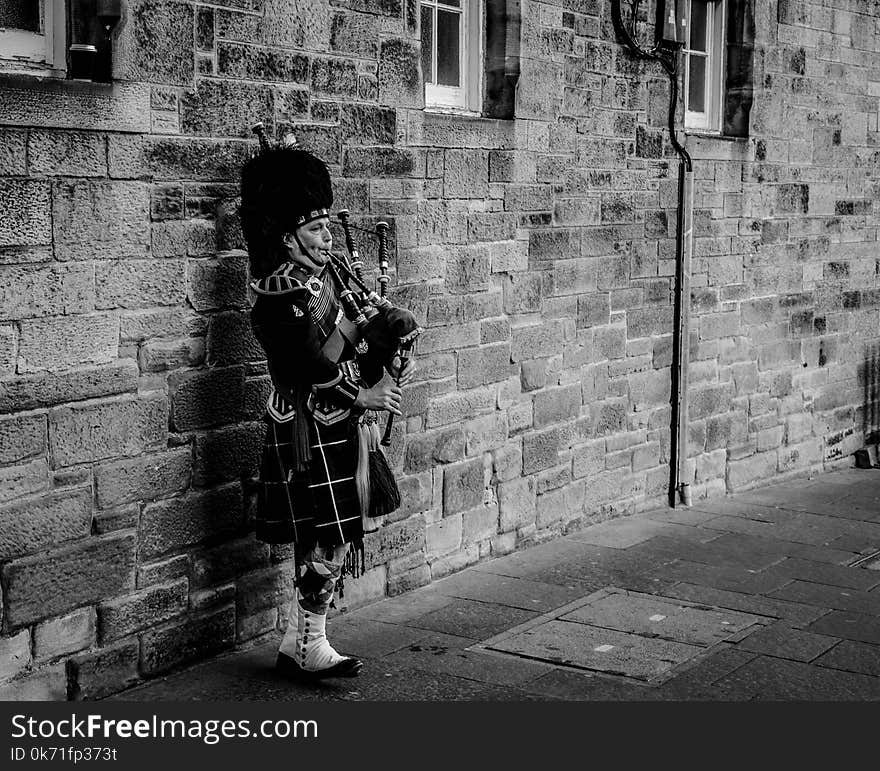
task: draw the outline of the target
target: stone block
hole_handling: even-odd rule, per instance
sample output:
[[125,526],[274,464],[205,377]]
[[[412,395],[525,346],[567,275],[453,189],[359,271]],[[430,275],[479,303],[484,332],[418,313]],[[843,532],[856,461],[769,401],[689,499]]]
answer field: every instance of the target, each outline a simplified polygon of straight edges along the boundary
[[309,71],[308,57],[304,55],[254,46],[228,42],[220,42],[217,47],[217,69],[220,76],[238,79],[304,84],[308,81]]
[[130,179],[149,176],[156,179],[181,180],[200,180],[235,179],[252,151],[252,143],[248,141],[167,137],[151,137],[121,135],[108,137],[108,152],[110,176],[115,178]]
[[60,260],[89,260],[97,254],[106,259],[147,257],[150,245],[149,218],[149,186],[139,182],[96,180],[59,180],[52,184],[52,224],[56,258]]
[[108,508],[135,501],[150,500],[169,496],[188,487],[192,476],[192,454],[189,447],[180,447],[162,453],[143,455],[138,457],[100,466],[94,470],[96,499],[99,508]]
[[137,390],[138,366],[133,360],[123,360],[101,367],[72,369],[61,373],[43,373],[0,381],[0,413],[17,411],[55,405],[62,402],[77,401]]
[[259,465],[266,426],[261,422],[252,422],[210,431],[196,437],[194,485],[207,486],[241,478],[250,478],[255,476]]
[[247,304],[247,256],[239,252],[227,252],[216,259],[190,260],[187,264],[187,297],[197,311],[205,311],[231,307],[244,308]]
[[606,464],[606,447],[605,439],[597,439],[575,448],[572,453],[573,461],[572,471],[574,478],[593,477],[605,470]]
[[92,514],[91,495],[89,490],[58,491],[51,494],[19,500],[0,507],[0,561],[7,561],[23,555],[58,545],[66,541],[84,538],[90,534]]
[[25,671],[31,665],[31,639],[30,630],[26,629],[10,637],[0,637],[0,682],[13,678]]
[[97,262],[95,269],[96,295],[96,306],[100,309],[150,307],[160,305],[178,305],[183,303],[186,295],[185,264],[183,260],[122,260],[113,262]]
[[423,171],[424,158],[420,164],[420,157],[416,151],[405,148],[361,147],[353,147],[345,150],[343,162],[343,175],[349,177],[402,177],[419,176]]
[[577,313],[577,328],[608,325],[610,318],[610,295],[606,293],[581,294],[578,298]]
[[536,312],[540,311],[545,292],[549,293],[549,286],[550,282],[543,273],[515,273],[508,276],[504,286],[504,311],[510,314]]
[[396,522],[385,526],[373,533],[367,535],[364,542],[365,552],[365,568],[369,570],[377,566],[385,564],[392,560],[420,551],[425,545],[426,522],[423,516],[414,516],[400,522]]
[[568,420],[578,417],[582,401],[582,388],[580,382],[555,388],[547,389],[536,393],[534,400],[534,424],[536,428],[541,428],[551,424]]
[[424,564],[395,576],[388,578],[388,584],[387,591],[389,598],[398,595],[428,584],[432,579],[430,566]]
[[162,372],[187,367],[194,367],[205,363],[205,344],[203,338],[198,337],[179,340],[158,340],[145,343],[138,348],[138,363],[142,373]]
[[213,426],[234,421],[241,415],[243,405],[244,383],[244,372],[242,367],[230,367],[190,372],[174,373],[169,380],[169,386],[174,390],[171,403],[173,424],[176,430],[183,431]]
[[738,460],[729,460],[727,467],[727,490],[733,492],[754,485],[757,481],[770,478],[777,472],[777,455],[776,450],[757,454]]
[[27,132],[23,130],[2,129],[0,133],[0,176],[19,176],[23,177],[27,175]]
[[484,463],[482,457],[472,460],[447,466],[443,470],[443,512],[446,517],[461,511],[475,507],[482,502],[486,487],[484,479]]
[[219,80],[199,79],[194,90],[185,92],[180,99],[180,117],[183,133],[199,136],[222,137],[250,137],[251,127],[258,121],[264,122],[270,135],[274,130],[273,116],[275,103],[274,92],[270,86],[257,83],[247,83],[230,80]]
[[96,643],[96,616],[94,608],[88,607],[78,610],[66,616],[37,625],[34,630],[34,657],[38,660],[46,660],[85,649]]
[[111,313],[29,320],[21,322],[18,350],[17,368],[19,373],[26,374],[43,370],[56,371],[83,364],[98,364],[110,362],[118,356],[119,328],[118,315]]
[[17,327],[12,324],[0,324],[0,378],[14,374],[16,366]]
[[498,484],[499,524],[501,532],[508,532],[535,523],[537,507],[535,484],[534,478],[528,477]]
[[511,361],[510,344],[505,341],[473,348],[463,349],[458,353],[458,383],[460,388],[467,389],[491,383],[499,382],[509,377],[511,369]]
[[68,697],[67,678],[65,666],[62,662],[54,665],[44,667],[8,682],[0,687],[0,701],[65,701]]
[[478,455],[501,446],[507,440],[509,431],[508,426],[508,418],[506,412],[497,412],[467,421],[463,426],[466,443],[466,452],[468,456]]
[[14,463],[35,456],[44,456],[47,449],[47,423],[45,415],[21,415],[8,418],[0,418],[0,464]]
[[428,559],[432,560],[457,551],[462,547],[462,514],[457,514],[452,516],[446,517],[438,522],[427,525],[425,533],[426,554]]
[[466,548],[485,541],[496,535],[499,525],[499,509],[497,504],[482,505],[462,513],[462,546]]
[[151,676],[192,661],[214,655],[234,645],[236,628],[234,607],[228,607],[200,618],[190,619],[181,624],[148,631],[141,636],[141,670],[145,676]]
[[694,390],[689,394],[688,415],[691,420],[697,420],[728,411],[730,407],[730,400],[733,396],[731,384],[723,384],[719,385],[712,385]]
[[47,463],[44,459],[40,459],[14,466],[0,467],[0,503],[11,501],[24,496],[47,490],[49,483],[49,468]]
[[357,97],[357,68],[353,62],[343,59],[313,58],[311,72],[311,88],[312,94],[322,94],[345,97]]
[[98,613],[100,637],[102,645],[150,627],[155,626],[185,611],[188,603],[188,583],[185,578],[171,583],[155,586],[98,605]]
[[518,442],[513,443],[509,443],[492,451],[493,463],[493,468],[497,481],[508,481],[521,476],[523,460],[522,453],[522,445]]
[[190,568],[190,555],[184,554],[157,562],[138,566],[137,588],[168,582],[189,574]]
[[35,317],[88,313],[95,309],[95,289],[94,270],[90,265],[72,264],[47,266],[20,265],[0,266],[0,319],[11,319],[18,320]]
[[[156,258],[212,256],[217,250],[220,239],[221,221],[219,215],[217,221],[199,218],[154,222],[151,227],[151,246],[152,256]],[[212,211],[203,212],[212,216],[219,211],[215,203]],[[188,195],[187,200],[188,205],[192,205],[195,197]],[[203,205],[211,207],[206,201]]]
[[238,311],[227,311],[215,314],[210,319],[207,337],[207,362],[209,366],[228,366],[247,362],[264,360],[266,356],[260,344],[254,336],[248,313]]
[[195,545],[210,538],[230,535],[241,527],[243,520],[242,490],[238,484],[228,486],[203,492],[192,492],[179,497],[146,505],[143,511],[140,531],[139,552],[141,559],[153,559],[173,551]]
[[364,14],[335,11],[331,20],[330,39],[330,49],[335,52],[357,56],[361,58],[377,59],[379,52],[379,37],[381,26],[376,17]]
[[138,679],[139,646],[137,641],[128,641],[75,657],[69,661],[68,668],[71,683],[70,690],[70,697],[77,700],[97,700],[118,692],[136,683]]
[[482,150],[468,149],[446,149],[444,160],[444,197],[448,199],[455,198],[488,198],[488,153]]
[[68,132],[35,130],[29,134],[27,155],[30,174],[34,176],[56,176],[101,177],[107,176],[106,140],[103,135],[89,132]]
[[342,104],[340,111],[339,119],[341,128],[342,138],[348,145],[393,145],[396,139],[397,133],[396,111],[392,109],[370,105],[354,104]]
[[130,533],[119,533],[84,540],[78,543],[35,556],[22,558],[5,564],[2,569],[6,623],[11,629],[62,614],[68,611],[121,593],[134,585],[136,537]]
[[193,6],[181,3],[159,0],[134,0],[129,5],[126,24],[121,25],[114,47],[114,58],[121,69],[117,76],[124,80],[180,85],[185,85],[191,82],[194,76],[194,55],[195,39]]
[[52,243],[52,212],[50,200],[50,186],[48,182],[36,180],[14,179],[0,180],[0,198],[4,203],[4,214],[0,227],[0,247],[48,245]]
[[601,436],[616,434],[626,430],[627,424],[627,415],[630,409],[627,399],[608,399],[591,405],[591,420],[595,434]]
[[529,359],[552,356],[563,352],[563,323],[550,321],[539,325],[513,327],[511,337],[511,361],[515,363]]
[[245,539],[231,542],[198,553],[193,560],[191,583],[195,587],[213,586],[229,581],[251,571],[267,566],[269,562],[269,546],[250,537]]
[[419,108],[424,105],[424,94],[421,81],[419,64],[421,59],[420,48],[416,42],[407,39],[390,37],[381,40],[380,46],[378,72],[379,98],[380,103]]
[[479,247],[472,247],[468,246],[449,249],[445,250],[445,271],[446,291],[455,294],[484,291],[489,289],[490,269],[490,257],[487,251]]
[[405,454],[404,469],[407,474],[426,470],[432,467],[435,462],[448,463],[463,459],[465,450],[465,438],[460,426],[453,427],[420,433],[407,438]]
[[523,442],[523,473],[530,474],[549,468],[558,464],[558,454],[562,438],[560,428],[551,428],[546,430],[533,432],[524,435]]
[[432,428],[459,422],[467,417],[471,417],[492,410],[495,406],[496,398],[495,389],[488,386],[448,394],[435,398],[428,408],[427,427]]
[[64,466],[122,456],[135,456],[148,448],[166,442],[168,427],[168,404],[163,394],[153,394],[142,397],[124,397],[56,408],[49,414],[49,433],[52,462],[56,468]]

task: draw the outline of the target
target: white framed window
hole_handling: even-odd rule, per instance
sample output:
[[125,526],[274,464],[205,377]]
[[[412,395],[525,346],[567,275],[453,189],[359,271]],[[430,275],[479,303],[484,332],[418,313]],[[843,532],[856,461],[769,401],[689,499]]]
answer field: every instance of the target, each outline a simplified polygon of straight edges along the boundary
[[0,72],[26,72],[30,74],[63,74],[66,68],[65,44],[66,16],[65,0],[1,0],[0,5]]
[[724,99],[725,24],[727,0],[687,0],[686,18],[687,41],[683,49],[684,73],[685,127],[699,131],[720,132]]
[[422,55],[422,66],[425,88],[425,107],[478,113],[481,108],[483,25],[482,0],[420,0],[420,12]]

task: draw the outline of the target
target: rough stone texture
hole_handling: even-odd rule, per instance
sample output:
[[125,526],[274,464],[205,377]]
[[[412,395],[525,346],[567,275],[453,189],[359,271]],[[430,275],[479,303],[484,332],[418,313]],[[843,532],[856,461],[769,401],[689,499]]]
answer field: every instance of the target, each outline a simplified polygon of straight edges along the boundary
[[169,619],[185,610],[187,606],[188,586],[187,580],[183,579],[173,583],[154,586],[131,595],[98,605],[98,612],[100,636],[102,644],[134,633]]
[[[416,1],[226,0],[198,5],[188,0],[132,0],[114,42],[114,85],[107,87],[57,78],[2,78],[0,93],[0,515],[3,568],[12,578],[67,549],[85,549],[92,542],[138,531],[137,588],[123,581],[98,599],[70,578],[70,604],[26,621],[32,645],[91,606],[124,607],[135,592],[193,581],[179,622],[139,621],[133,640],[47,655],[47,666],[17,677],[23,694],[65,694],[65,663],[71,663],[70,696],[89,699],[216,649],[208,637],[247,639],[274,627],[278,609],[247,596],[273,584],[289,560],[250,543],[254,490],[269,378],[248,322],[248,267],[239,215],[238,173],[255,146],[250,124],[261,119],[272,137],[289,130],[331,164],[336,208],[347,206],[360,228],[390,222],[391,298],[412,310],[422,325],[417,382],[408,386],[388,457],[399,474],[403,503],[367,541],[369,574],[362,598],[399,593],[524,542],[665,500],[669,469],[677,165],[665,128],[669,86],[613,41],[608,2],[523,3],[515,118],[502,120],[424,111]],[[755,1],[754,100],[747,139],[681,134],[694,161],[695,199],[691,297],[688,481],[695,499],[831,468],[877,438],[880,296],[876,233],[878,166],[876,24],[866,4]],[[6,619],[29,617],[15,608],[25,585],[15,578],[2,599]],[[370,282],[376,261],[375,238],[358,238]]]
[[61,491],[44,497],[25,498],[0,507],[0,561],[5,561],[71,540],[87,537],[91,530],[91,495],[89,490]]
[[167,402],[162,394],[141,398],[126,397],[56,408],[50,414],[49,433],[52,458],[56,467],[117,457],[137,455],[165,440],[167,433]]
[[14,628],[61,614],[76,607],[117,594],[134,585],[135,536],[129,532],[87,539],[81,543],[48,552],[46,556],[27,557],[7,563],[2,567],[6,624]]
[[82,608],[69,615],[37,625],[34,631],[34,656],[36,660],[49,659],[88,648],[96,642],[96,620],[94,608]]

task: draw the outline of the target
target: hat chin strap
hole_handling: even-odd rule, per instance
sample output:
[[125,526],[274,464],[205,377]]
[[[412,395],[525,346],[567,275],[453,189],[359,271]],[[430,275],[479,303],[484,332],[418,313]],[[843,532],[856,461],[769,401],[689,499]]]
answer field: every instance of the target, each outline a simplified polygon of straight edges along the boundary
[[300,240],[298,235],[295,231],[291,234],[295,241],[301,255],[304,256],[313,267],[318,270],[323,269],[323,265],[315,262]]

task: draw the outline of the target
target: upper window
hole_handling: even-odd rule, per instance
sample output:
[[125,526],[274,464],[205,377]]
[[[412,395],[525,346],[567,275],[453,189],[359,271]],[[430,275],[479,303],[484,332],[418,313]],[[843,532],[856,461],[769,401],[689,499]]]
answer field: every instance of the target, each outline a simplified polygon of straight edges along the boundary
[[63,72],[65,68],[65,0],[1,0],[0,5],[0,71],[29,72]]
[[685,128],[694,130],[741,137],[748,136],[749,118],[753,96],[752,75],[753,71],[754,25],[753,0],[685,0],[687,39],[683,52],[684,74]]
[[445,108],[463,111],[479,112],[481,108],[482,62],[482,9],[480,0],[420,0],[420,15],[422,51],[422,65],[425,88],[425,103],[427,107]]
[[724,33],[726,0],[689,0],[687,18],[687,40],[683,54],[685,58],[685,127],[714,132],[721,132],[722,96],[723,92],[725,37]]

